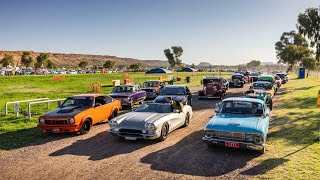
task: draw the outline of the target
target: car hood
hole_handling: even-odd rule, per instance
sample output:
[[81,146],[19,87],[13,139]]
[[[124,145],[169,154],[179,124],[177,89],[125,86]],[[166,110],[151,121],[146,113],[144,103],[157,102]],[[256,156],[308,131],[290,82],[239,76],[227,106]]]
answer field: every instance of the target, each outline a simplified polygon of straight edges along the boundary
[[113,120],[113,121],[117,121],[120,127],[120,128],[133,129],[145,129],[145,123],[153,123],[161,118],[162,118],[171,114],[172,113],[163,113],[145,112],[132,112],[125,114],[118,117]]
[[108,94],[108,96],[115,98],[125,98],[129,97],[134,93],[111,93],[113,94]]
[[165,103],[166,101],[166,97],[170,97],[169,96],[173,98],[174,101],[178,102],[182,102],[187,100],[187,97],[184,95],[159,95],[154,101],[154,102],[161,103]]
[[49,112],[41,116],[42,117],[52,118],[69,117],[73,117],[78,114],[90,108],[82,108],[78,106],[67,106],[65,107],[59,108],[55,110]]
[[207,129],[211,129],[223,131],[239,132],[252,133],[262,133],[263,125],[261,122],[264,117],[259,116],[259,117],[254,116],[236,115],[223,114],[219,114],[215,116],[214,116],[207,124],[205,128]]

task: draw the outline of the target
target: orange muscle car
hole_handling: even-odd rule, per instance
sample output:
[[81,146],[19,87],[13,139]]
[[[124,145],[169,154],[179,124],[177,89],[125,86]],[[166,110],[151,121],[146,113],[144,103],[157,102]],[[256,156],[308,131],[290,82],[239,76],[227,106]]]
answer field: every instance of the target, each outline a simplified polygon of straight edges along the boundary
[[81,95],[77,95],[67,98],[58,109],[54,110],[43,115],[39,117],[39,121],[38,126],[45,132],[59,133],[68,132],[78,132],[78,131],[82,134],[86,134],[90,130],[91,126],[106,119],[111,119],[117,116],[118,112],[121,108],[121,102],[112,98],[109,96],[101,94],[83,94]]

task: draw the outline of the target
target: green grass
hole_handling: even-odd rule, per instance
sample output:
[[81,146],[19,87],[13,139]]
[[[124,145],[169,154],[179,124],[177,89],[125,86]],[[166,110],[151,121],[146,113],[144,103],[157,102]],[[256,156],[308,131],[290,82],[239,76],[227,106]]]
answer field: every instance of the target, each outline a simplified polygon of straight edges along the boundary
[[[27,103],[20,103],[20,115],[18,118],[13,115],[13,105],[11,104],[8,109],[9,115],[4,117],[4,102],[30,99],[43,98],[47,98],[54,99],[67,97],[71,95],[90,92],[90,82],[101,82],[103,86],[108,86],[104,88],[102,93],[110,93],[112,89],[111,85],[113,80],[124,80],[123,73],[115,73],[111,74],[94,74],[72,75],[66,75],[64,80],[60,82],[53,81],[53,76],[22,76],[0,77],[0,104],[2,104],[0,111],[0,150],[8,150],[18,148],[35,141],[38,137],[43,136],[40,129],[36,128],[37,122],[37,118],[42,114],[57,107],[56,103],[50,103],[50,106],[48,110],[46,104],[38,104],[32,105],[32,111],[35,115],[30,120],[26,118],[27,112]],[[191,83],[177,82],[177,84],[185,84],[189,86],[198,86],[203,76],[210,75],[219,75],[219,73],[209,73],[205,72],[189,73],[173,73],[174,77],[180,77],[183,81],[188,75],[194,79]],[[152,75],[145,75],[145,73],[129,73],[129,78],[133,79],[135,83],[142,83],[146,80],[153,80],[159,78],[160,74]],[[229,73],[222,73],[222,76],[229,78],[232,75]]]
[[256,159],[257,165],[246,171],[247,174],[256,175],[260,178],[275,179],[318,179],[320,176],[320,147],[319,143],[320,127],[320,108],[316,108],[317,95],[320,88],[320,79],[311,78],[309,79],[292,79],[284,87],[281,93],[279,93],[279,98],[274,109],[269,131],[269,137],[267,141],[267,150],[266,154]]

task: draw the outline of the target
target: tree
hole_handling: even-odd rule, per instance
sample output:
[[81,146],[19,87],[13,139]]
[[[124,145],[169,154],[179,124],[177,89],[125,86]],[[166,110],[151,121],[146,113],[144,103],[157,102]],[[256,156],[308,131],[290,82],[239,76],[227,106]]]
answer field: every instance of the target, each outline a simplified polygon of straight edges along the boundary
[[115,67],[115,61],[108,60],[104,63],[103,67],[109,69],[111,69]]
[[3,67],[7,67],[9,65],[13,64],[14,60],[14,59],[13,55],[9,54],[5,54],[4,58],[0,61],[0,65],[1,63]]
[[171,49],[165,49],[164,52],[165,56],[166,56],[171,67],[174,68],[176,66],[180,66],[182,62],[182,61],[181,57],[183,52],[183,48],[179,46],[172,46]]
[[47,53],[40,53],[39,56],[37,56],[36,60],[38,61],[35,63],[35,67],[37,68],[42,67],[46,67],[46,64],[49,59],[50,59],[50,55]]
[[194,69],[196,68],[195,64],[193,62],[192,65],[190,67]]
[[118,69],[122,70],[123,69],[126,67],[123,65],[118,65]]
[[309,57],[314,52],[308,48],[308,44],[305,38],[300,34],[295,32],[296,31],[292,31],[290,32],[284,32],[281,37],[280,41],[276,42],[275,47],[278,60],[279,63],[289,64],[289,69],[293,69],[291,68],[296,65],[300,62],[303,57]]
[[301,66],[309,70],[315,70],[317,66],[317,62],[315,58],[310,56],[308,57],[304,57],[301,59],[300,66]]
[[254,60],[250,61],[248,64],[247,62],[247,67],[252,68],[258,67],[261,63],[259,60]]
[[140,64],[138,63],[134,64],[132,64],[128,67],[131,69],[136,71],[136,70],[140,69]]
[[48,59],[46,63],[46,68],[51,69],[57,68],[56,67],[56,66],[54,62],[50,59]]
[[88,62],[84,61],[81,61],[78,66],[83,69],[87,67],[88,66]]
[[299,31],[303,36],[308,38],[310,41],[310,46],[312,47],[316,47],[316,58],[319,63],[320,59],[320,8],[308,8],[304,13],[300,13],[298,16],[298,22],[297,27]]
[[34,60],[33,57],[32,57],[30,52],[26,51],[24,51],[21,57],[21,64],[27,67],[30,67],[32,64]]

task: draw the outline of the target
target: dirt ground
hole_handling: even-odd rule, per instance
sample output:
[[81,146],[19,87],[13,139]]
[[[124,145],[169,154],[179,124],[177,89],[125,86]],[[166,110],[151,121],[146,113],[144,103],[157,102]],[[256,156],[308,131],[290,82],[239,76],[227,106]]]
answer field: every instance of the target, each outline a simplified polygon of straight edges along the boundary
[[[106,123],[95,125],[88,134],[84,135],[62,134],[53,134],[48,137],[38,140],[22,148],[1,152],[0,157],[0,179],[114,179],[209,179],[213,178],[234,179],[246,179],[252,177],[246,173],[254,164],[251,160],[259,156],[257,152],[236,149],[218,148],[213,148],[209,149],[206,144],[202,141],[204,126],[214,114],[214,107],[218,100],[198,100],[195,94],[193,98],[193,107],[194,115],[188,127],[179,129],[171,133],[166,141],[162,142],[141,140],[135,141],[119,141],[108,133],[109,125]],[[239,96],[248,86],[244,88],[233,88],[228,91],[228,97],[233,96]],[[194,92],[200,88],[191,88]]]

